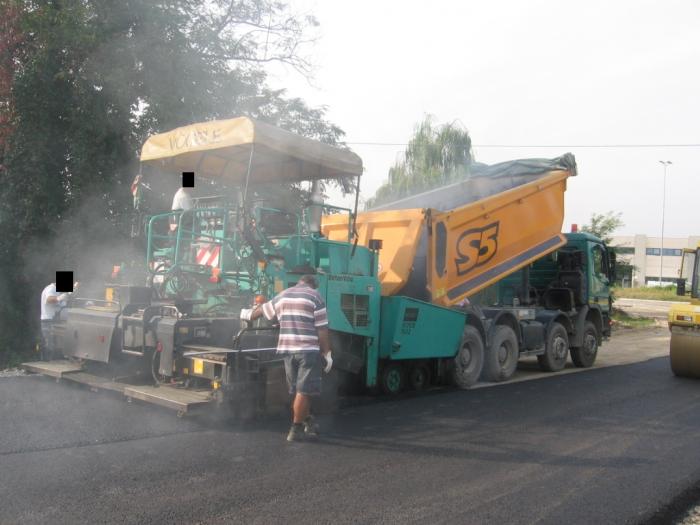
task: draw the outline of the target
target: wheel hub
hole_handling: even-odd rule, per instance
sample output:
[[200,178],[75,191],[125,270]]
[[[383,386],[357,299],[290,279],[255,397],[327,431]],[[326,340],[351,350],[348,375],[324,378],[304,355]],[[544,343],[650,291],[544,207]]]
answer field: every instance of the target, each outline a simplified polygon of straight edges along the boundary
[[503,344],[499,346],[497,353],[499,364],[503,365],[507,360],[508,356],[508,350],[507,345]]
[[387,384],[392,391],[396,391],[399,389],[401,381],[400,374],[399,370],[391,370],[388,375]]
[[471,351],[469,345],[464,345],[460,351],[460,363],[465,369],[470,365],[472,356]]
[[556,337],[554,344],[554,354],[557,359],[565,359],[567,352],[567,348],[566,341],[560,337]]
[[584,351],[589,355],[593,355],[597,348],[597,341],[594,335],[590,334],[586,334],[584,341]]

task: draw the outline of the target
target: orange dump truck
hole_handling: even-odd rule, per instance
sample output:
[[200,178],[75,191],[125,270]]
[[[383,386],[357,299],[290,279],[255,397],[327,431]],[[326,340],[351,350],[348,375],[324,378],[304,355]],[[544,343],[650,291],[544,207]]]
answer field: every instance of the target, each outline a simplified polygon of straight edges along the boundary
[[[377,249],[377,275],[381,286],[382,310],[380,325],[388,324],[395,333],[391,335],[380,327],[382,346],[377,374],[384,391],[395,392],[409,385],[418,388],[440,377],[451,377],[459,386],[468,387],[479,379],[497,381],[511,378],[522,355],[536,355],[542,368],[553,372],[564,367],[570,354],[575,366],[592,366],[602,339],[609,334],[610,296],[609,286],[615,265],[603,241],[585,233],[561,234],[567,178],[576,175],[575,157],[569,154],[555,159],[530,159],[477,167],[467,180],[382,206],[358,215],[355,222],[357,244]],[[465,317],[457,353],[452,360],[432,359],[429,350],[440,344],[446,327],[425,325],[419,330],[420,304],[460,313]],[[325,215],[321,231],[331,240],[347,239],[349,215]],[[405,315],[408,334],[395,329],[397,316]]]

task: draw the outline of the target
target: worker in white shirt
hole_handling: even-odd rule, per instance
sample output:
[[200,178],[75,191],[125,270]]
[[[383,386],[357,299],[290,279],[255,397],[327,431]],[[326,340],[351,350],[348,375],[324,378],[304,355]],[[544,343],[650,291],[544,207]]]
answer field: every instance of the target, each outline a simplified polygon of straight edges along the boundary
[[[187,211],[193,209],[193,199],[190,187],[182,187],[175,193],[170,211]],[[170,231],[173,232],[177,229],[177,218],[173,216],[171,219],[170,227]]]
[[181,210],[187,211],[193,209],[193,199],[190,187],[182,187],[178,189],[174,196],[171,209],[172,211]]
[[[51,326],[60,308],[66,305],[66,301],[73,294],[69,292],[60,293],[56,291],[56,284],[52,282],[43,289],[41,296],[41,320],[42,344],[42,360],[50,360],[54,358],[54,342],[51,331]],[[79,282],[75,281],[73,288],[74,292],[79,287]]]

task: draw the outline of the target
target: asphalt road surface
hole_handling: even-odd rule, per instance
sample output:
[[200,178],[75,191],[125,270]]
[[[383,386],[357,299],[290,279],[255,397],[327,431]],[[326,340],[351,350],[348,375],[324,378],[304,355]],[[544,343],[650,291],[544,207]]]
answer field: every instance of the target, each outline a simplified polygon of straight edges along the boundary
[[[287,420],[278,418],[248,426],[215,427],[196,420],[178,419],[169,412],[143,404],[126,404],[121,398],[37,376],[1,378],[0,386],[0,523],[533,523],[629,523],[670,520],[668,505],[700,482],[700,381],[673,377],[666,357],[654,357],[640,362],[468,391],[445,390],[393,400],[370,400],[320,418],[325,434],[318,443],[286,443]],[[641,341],[624,332],[608,344],[608,352],[628,341]],[[663,345],[666,331],[648,331]]]

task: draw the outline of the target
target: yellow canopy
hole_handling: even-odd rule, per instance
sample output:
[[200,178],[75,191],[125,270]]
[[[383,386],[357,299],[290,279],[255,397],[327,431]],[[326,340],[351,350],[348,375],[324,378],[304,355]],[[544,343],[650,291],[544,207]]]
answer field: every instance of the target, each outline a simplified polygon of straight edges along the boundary
[[322,179],[333,179],[359,176],[362,172],[362,161],[355,153],[312,140],[246,117],[225,120],[218,120],[184,126],[165,133],[153,135],[144,143],[141,154],[141,161],[149,165],[154,165],[166,171],[178,172],[191,171],[200,176],[238,182],[245,180],[253,147],[254,149],[250,182],[296,181]]

